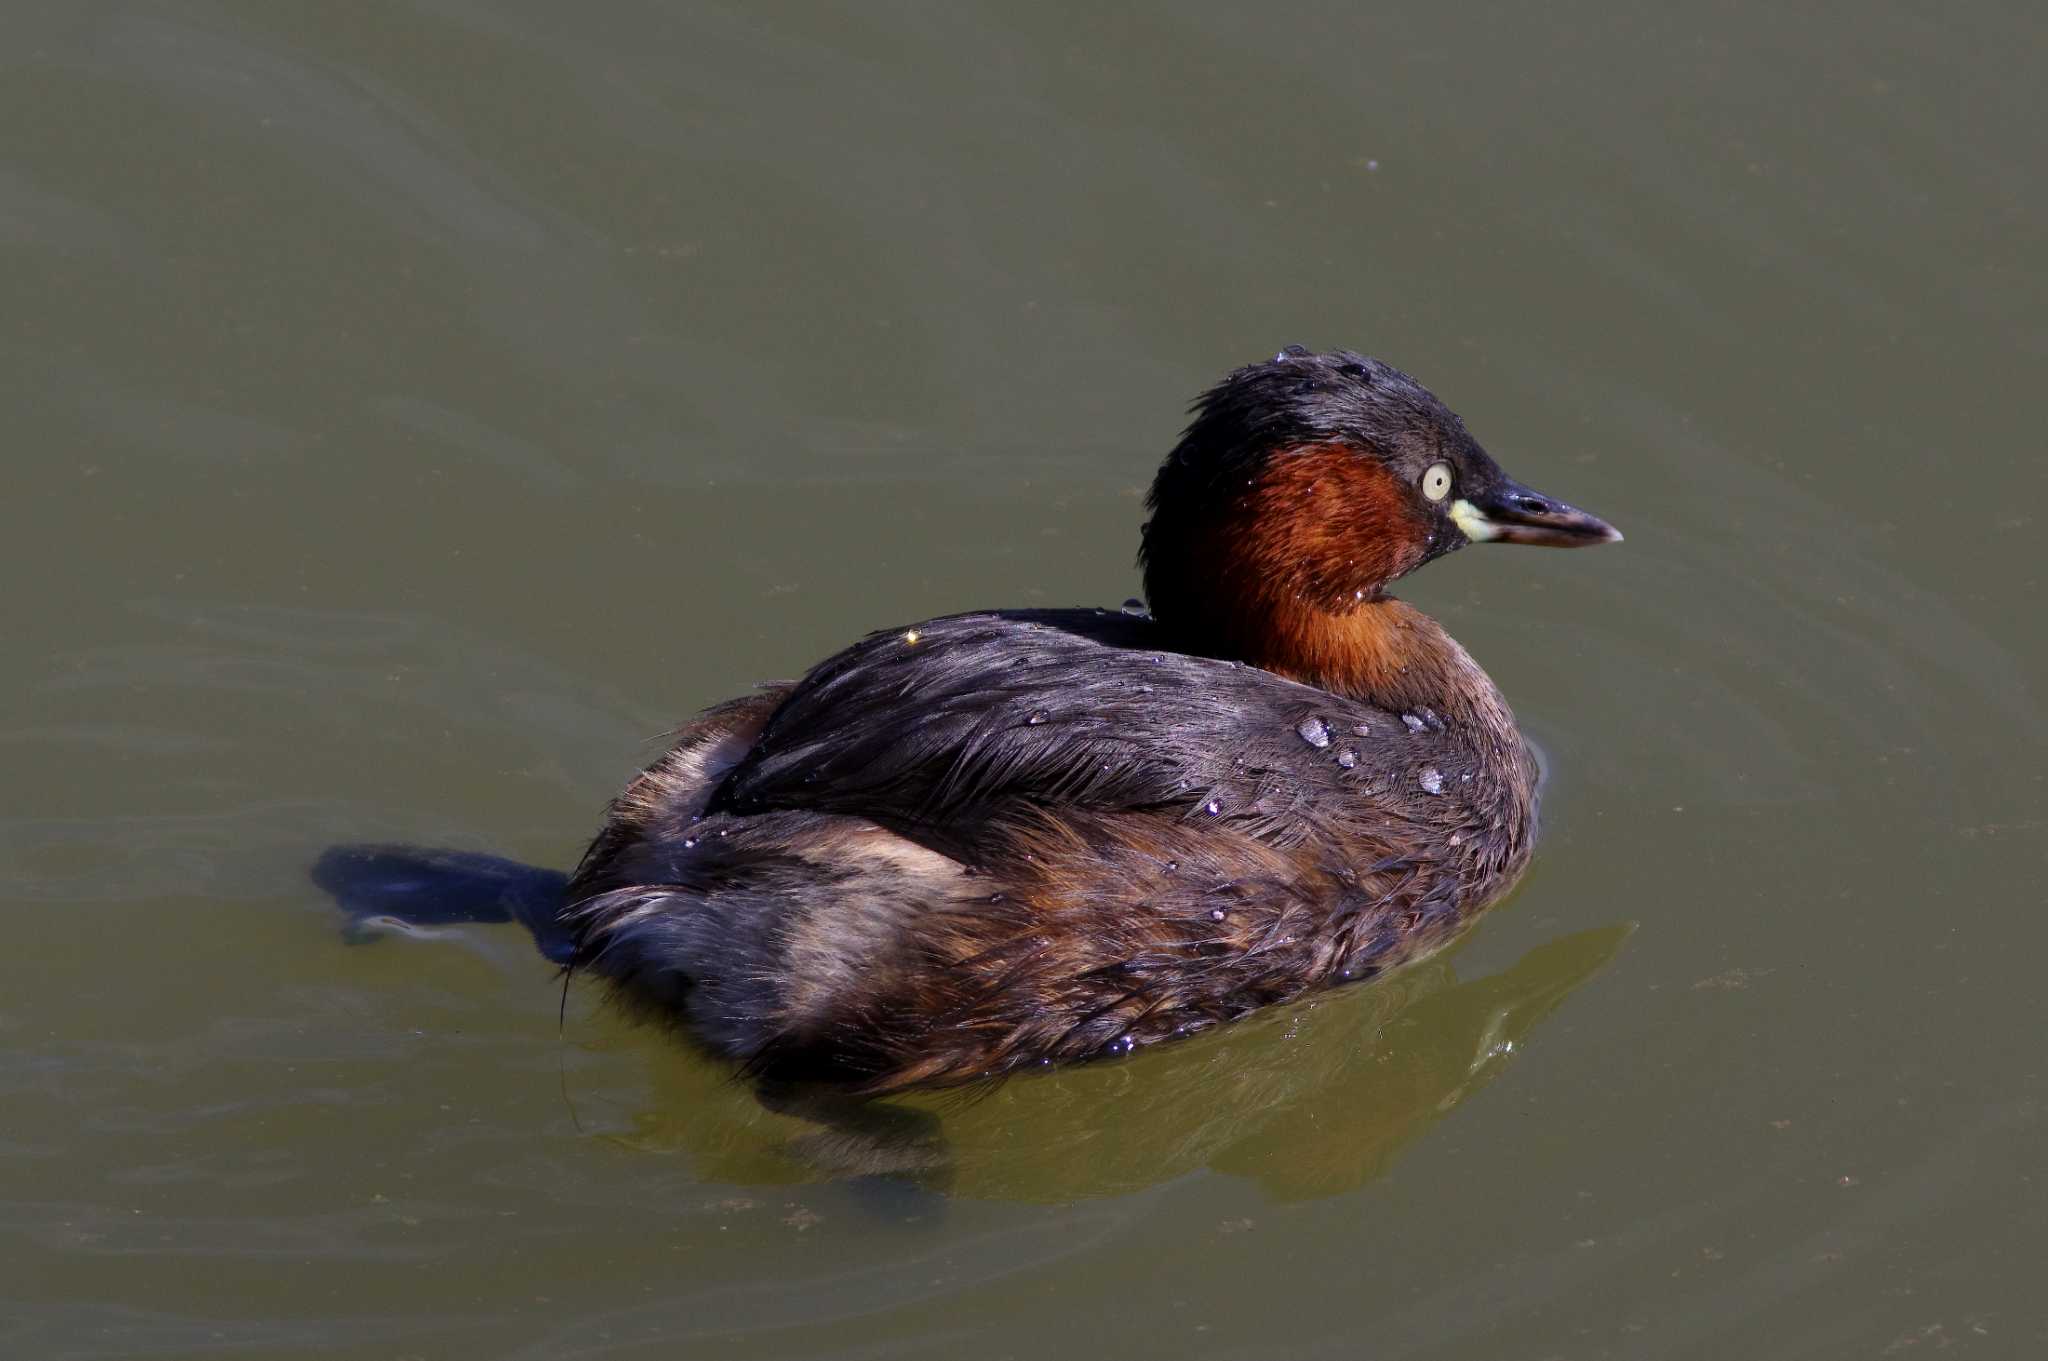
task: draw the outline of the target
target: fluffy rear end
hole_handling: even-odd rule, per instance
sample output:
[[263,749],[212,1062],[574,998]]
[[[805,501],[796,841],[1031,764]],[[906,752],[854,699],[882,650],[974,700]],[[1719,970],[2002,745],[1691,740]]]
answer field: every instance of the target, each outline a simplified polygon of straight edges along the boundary
[[943,913],[963,896],[965,873],[958,864],[858,818],[786,812],[749,817],[715,816],[692,825],[685,836],[619,845],[578,879],[599,890],[574,902],[565,920],[576,940],[576,966],[606,979],[618,1001],[639,1014],[679,1027],[707,1048],[766,1076],[860,1085],[893,1059],[873,1043],[890,1029],[874,1011],[888,999],[898,998],[919,971],[915,923]]

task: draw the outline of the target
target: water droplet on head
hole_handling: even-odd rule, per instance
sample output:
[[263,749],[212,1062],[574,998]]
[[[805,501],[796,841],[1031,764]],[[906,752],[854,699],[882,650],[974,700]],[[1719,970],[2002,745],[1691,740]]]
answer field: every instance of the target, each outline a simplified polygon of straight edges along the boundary
[[1297,725],[1296,731],[1303,740],[1313,747],[1322,748],[1329,745],[1330,737],[1328,726],[1321,717],[1314,715],[1305,716]]
[[1149,618],[1149,609],[1141,598],[1132,597],[1125,600],[1121,607],[1122,613],[1128,616],[1143,618]]
[[1340,767],[1347,770],[1355,767],[1358,760],[1357,752],[1351,748],[1344,748],[1337,753],[1336,760]]
[[685,849],[694,849],[698,843],[695,837],[684,838],[683,845]]
[[1048,721],[1049,715],[1047,711],[1041,709],[1033,711],[1027,716],[1026,723],[1033,726],[1042,725]]
[[1413,714],[1403,713],[1401,717],[1403,722],[1411,732],[1422,732],[1426,726],[1422,719]]
[[1221,808],[1220,801],[1215,799],[1210,799],[1203,806],[1203,811],[1212,817],[1220,814]]
[[1211,920],[1217,922],[1221,922],[1225,920],[1227,915],[1226,910],[1222,908],[1214,908],[1209,914]]
[[906,631],[902,636],[903,642],[907,645],[913,645],[917,644],[922,636],[919,630],[913,628]]
[[1439,770],[1434,767],[1424,768],[1419,777],[1419,783],[1424,790],[1433,795],[1442,793],[1443,785],[1443,778]]

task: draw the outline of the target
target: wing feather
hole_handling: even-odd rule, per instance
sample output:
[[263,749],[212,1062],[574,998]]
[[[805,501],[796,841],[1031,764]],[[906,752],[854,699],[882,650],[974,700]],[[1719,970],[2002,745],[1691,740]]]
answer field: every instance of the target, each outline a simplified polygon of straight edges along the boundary
[[[1171,813],[1189,819],[1212,818],[1274,844],[1292,845],[1316,834],[1333,807],[1357,811],[1383,761],[1339,762],[1339,751],[1374,741],[1404,743],[1403,760],[1414,760],[1433,735],[1409,733],[1394,715],[1240,664],[1170,651],[1152,621],[1104,611],[1019,611],[960,615],[873,635],[816,667],[774,712],[754,746],[711,796],[710,811],[816,810],[865,816],[947,852],[970,852],[989,822],[1031,807]],[[1311,747],[1299,732],[1310,715],[1338,734],[1376,734]]]

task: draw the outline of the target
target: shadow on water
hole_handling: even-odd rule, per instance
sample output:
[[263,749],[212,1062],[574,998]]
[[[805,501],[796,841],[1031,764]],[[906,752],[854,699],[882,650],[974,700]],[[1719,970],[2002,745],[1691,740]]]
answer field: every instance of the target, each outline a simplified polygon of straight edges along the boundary
[[[1462,981],[1445,953],[1368,986],[1336,992],[1127,1060],[1017,1078],[982,1090],[867,1102],[784,1086],[742,1086],[722,1066],[674,1053],[666,1036],[648,1036],[652,1090],[600,1093],[578,1117],[640,1152],[687,1154],[700,1177],[744,1186],[839,1181],[907,1206],[932,1192],[1002,1200],[1061,1202],[1126,1194],[1204,1169],[1247,1178],[1278,1200],[1314,1199],[1356,1189],[1384,1175],[1402,1150],[1505,1070],[1538,1024],[1617,955],[1634,926],[1621,924],[1572,933],[1544,943],[1500,973]],[[543,954],[561,963],[568,947],[552,919],[565,876],[486,855],[391,846],[340,846],[323,855],[311,873],[348,915],[348,938],[428,937],[461,923],[518,922],[533,932]]]
[[[1460,981],[1450,960],[1440,955],[1375,984],[1333,993],[1138,1057],[1009,1082],[978,1098],[920,1098],[914,1104],[941,1113],[947,1131],[947,1187],[958,1194],[995,1199],[1058,1202],[1131,1193],[1202,1169],[1246,1178],[1277,1200],[1313,1200],[1358,1188],[1383,1176],[1404,1149],[1503,1071],[1540,1021],[1615,957],[1634,927],[1619,925],[1570,934],[1535,948],[1511,968],[1482,978]],[[647,1118],[647,1130],[686,1131],[686,1113],[667,1103]],[[706,1158],[706,1172],[722,1174],[723,1164]]]

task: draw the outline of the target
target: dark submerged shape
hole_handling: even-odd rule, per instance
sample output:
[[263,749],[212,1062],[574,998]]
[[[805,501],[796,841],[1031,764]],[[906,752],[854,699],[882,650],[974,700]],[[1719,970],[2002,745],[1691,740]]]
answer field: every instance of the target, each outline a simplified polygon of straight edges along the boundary
[[871,635],[803,677],[712,708],[620,796],[569,885],[562,917],[577,968],[606,978],[619,998],[763,1077],[877,1093],[1131,1051],[1339,982],[1370,977],[1436,948],[1511,885],[1532,851],[1535,768],[1507,707],[1486,675],[1433,620],[1385,594],[1390,581],[1470,541],[1591,544],[1621,537],[1600,520],[1510,481],[1441,402],[1407,375],[1361,355],[1292,350],[1235,372],[1204,396],[1152,489],[1141,554],[1152,618],[1092,610],[1004,611],[953,616]]

